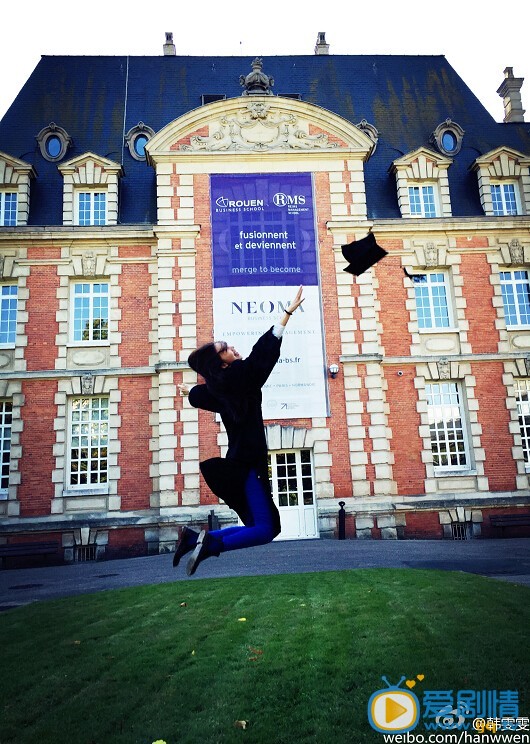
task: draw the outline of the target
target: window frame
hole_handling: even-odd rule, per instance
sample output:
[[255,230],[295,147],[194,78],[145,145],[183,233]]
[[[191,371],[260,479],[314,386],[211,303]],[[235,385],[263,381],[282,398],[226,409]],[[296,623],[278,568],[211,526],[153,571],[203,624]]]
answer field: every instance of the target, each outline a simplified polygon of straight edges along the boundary
[[[0,189],[0,227],[16,227],[18,224],[18,191],[9,189]],[[10,213],[14,211],[14,220],[13,222],[6,223],[6,200],[7,196],[14,197],[14,209],[11,207],[9,211]]]
[[[75,225],[82,227],[94,227],[106,226],[108,223],[108,189],[82,187],[75,190]],[[81,223],[81,197],[86,195],[90,196],[90,202],[89,211],[90,217],[88,222]],[[95,221],[95,196],[104,196],[104,217],[103,221]]]
[[[413,276],[413,284],[418,327],[419,332],[437,332],[444,331],[448,332],[456,329],[453,309],[451,285],[450,285],[448,272],[443,270],[433,270]],[[433,295],[433,289],[437,286],[443,286],[445,293],[445,308],[447,312],[447,325],[439,325],[435,322],[434,324],[429,326],[421,324],[418,299],[418,295],[416,288],[422,280],[424,276],[428,279],[426,283],[429,314],[431,320],[436,321],[436,311],[435,295]],[[428,278],[436,276],[441,276],[444,281],[436,283]]]
[[[106,280],[97,279],[89,281],[85,279],[79,279],[72,282],[70,286],[69,329],[69,344],[76,346],[106,346],[110,345],[110,282]],[[89,301],[89,310],[88,314],[89,330],[89,339],[76,338],[76,297],[82,297],[84,293],[76,294],[76,287],[88,284],[91,288],[87,294]],[[99,318],[94,318],[94,300],[100,298],[107,297],[107,317],[106,338],[94,338],[94,321]],[[93,288],[100,285],[105,285],[107,288],[107,292],[96,292]],[[83,331],[81,326],[81,336]]]
[[[12,432],[12,426],[13,404],[11,400],[5,399],[0,399],[0,448],[1,460],[0,483],[0,499],[3,500],[7,499],[9,491],[10,470],[11,456]],[[7,461],[4,463],[5,454],[8,453]],[[8,436],[6,436],[6,430],[10,430]],[[7,466],[7,474],[4,474],[4,470]],[[6,410],[6,406],[10,407],[9,411]],[[9,417],[9,421],[5,420]]]
[[[517,269],[511,269],[501,270],[499,275],[503,305],[503,310],[505,323],[508,330],[523,329],[530,328],[530,281],[529,270],[522,268]],[[522,273],[526,274],[526,280],[528,300],[528,310],[525,314],[528,319],[527,323],[520,322],[514,323],[509,323],[509,318],[511,314],[507,311],[507,299],[504,287],[509,286],[514,287],[513,295],[516,319],[520,321],[521,317],[521,305],[517,291],[517,273]],[[502,276],[505,274],[510,274],[514,275],[509,282]]]
[[[315,507],[316,499],[313,458],[311,449],[307,447],[301,448],[291,448],[279,450],[273,450],[269,451],[269,480],[272,494],[278,499],[278,504],[280,508],[293,507],[297,508],[310,507]],[[279,487],[279,481],[278,468],[283,466],[283,463],[278,463],[278,456],[285,456],[286,480],[296,480],[296,486],[293,491],[287,490],[287,499],[288,503],[282,504],[280,500],[281,493]],[[287,471],[288,466],[294,466],[296,471],[296,476],[288,476]],[[292,492],[297,494],[297,503],[289,503]],[[311,482],[311,488],[304,488],[304,479],[309,479]],[[308,453],[308,460],[302,463],[302,453]],[[294,462],[287,462],[288,455],[294,455]],[[312,501],[306,503],[305,496],[310,493]],[[299,502],[301,497],[302,503]]]
[[[496,217],[503,216],[517,216],[522,214],[521,199],[520,200],[519,183],[515,180],[501,180],[490,182],[490,188],[492,204],[492,215]],[[505,187],[513,187],[513,193],[515,204],[515,212],[506,210]],[[495,207],[493,193],[494,188],[499,188],[500,190],[501,200],[503,208],[502,212],[496,211]]]
[[[441,213],[438,194],[438,183],[433,181],[429,182],[417,181],[413,182],[409,180],[407,184],[407,189],[409,201],[409,210],[411,218],[433,219],[441,217]],[[423,190],[428,188],[432,189],[432,201],[434,208],[434,214],[426,214],[425,206],[426,202],[424,196]],[[416,189],[418,189],[420,208],[421,206],[421,213],[413,211],[413,203],[410,192]]]
[[[466,474],[473,470],[471,458],[470,440],[468,429],[468,416],[462,389],[460,382],[453,380],[445,380],[441,381],[433,381],[426,384],[425,391],[427,406],[427,416],[429,429],[430,449],[433,459],[433,464],[435,476],[443,476],[449,474]],[[460,427],[455,426],[450,430],[455,432],[460,431],[462,435],[460,440],[455,436],[454,442],[461,441],[463,447],[457,451],[457,456],[465,458],[463,463],[454,463],[440,464],[435,462],[436,452],[433,446],[433,425],[437,422],[432,420],[436,415],[436,409],[449,409],[453,411],[456,406],[458,409]],[[452,396],[456,394],[457,402],[449,404],[441,403],[437,405],[431,404],[430,400],[432,396],[428,390],[439,386],[441,401],[447,393]],[[450,431],[447,427],[447,423],[452,420],[443,414],[444,438],[436,438],[437,443],[445,445],[445,456],[449,459],[451,439],[448,435]],[[443,456],[439,448],[438,452],[439,456]]]
[[[530,471],[530,378],[517,378],[514,380],[517,411],[521,440],[521,444],[526,472]],[[523,400],[521,394],[526,394],[526,400]],[[527,424],[521,420],[525,418],[529,420]]]
[[[16,343],[18,312],[18,285],[15,283],[6,283],[8,282],[0,284],[0,349],[11,349],[15,347]],[[15,299],[15,316],[14,321],[11,319],[4,320],[4,300],[14,295]],[[2,341],[2,328],[5,321],[9,325],[14,324],[14,329],[12,337],[12,340]],[[5,288],[15,288],[16,292],[8,294],[4,297],[3,292]],[[8,308],[7,310],[8,314],[12,308]]]
[[[109,487],[109,473],[110,469],[109,458],[110,405],[110,396],[106,394],[100,395],[84,395],[72,396],[68,401],[67,438],[67,451],[65,475],[67,492],[80,492],[95,491],[107,492]],[[99,401],[106,401],[107,405],[99,407],[99,411],[107,410],[106,418],[95,419],[88,417],[83,420],[81,408],[79,420],[74,417],[76,401]],[[83,432],[81,428],[78,434],[74,432],[74,425],[88,423],[92,425],[105,422],[104,429],[107,433],[103,435],[98,431],[98,444],[94,447],[90,442],[83,448],[82,441]],[[78,435],[81,440],[75,449],[80,450],[84,449],[91,450],[105,448],[107,454],[103,457],[95,457],[90,451],[84,459],[79,455],[77,459],[73,457],[74,447],[74,440]],[[82,461],[87,463],[86,470],[79,468],[77,475],[78,479],[82,473],[87,475],[87,483],[71,483],[74,476],[73,465],[75,461],[81,465]],[[105,480],[98,480],[94,482],[88,482],[91,472],[96,472],[100,475],[105,473]],[[103,460],[107,462],[105,469],[92,469],[92,463],[99,463]],[[94,409],[90,406],[89,413]]]

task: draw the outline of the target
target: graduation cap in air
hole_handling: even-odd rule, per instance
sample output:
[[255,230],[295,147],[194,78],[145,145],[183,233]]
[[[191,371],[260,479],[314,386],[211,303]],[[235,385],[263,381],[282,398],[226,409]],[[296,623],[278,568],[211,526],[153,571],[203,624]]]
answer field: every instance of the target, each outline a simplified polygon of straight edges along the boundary
[[387,255],[387,251],[380,247],[376,242],[375,236],[371,232],[364,238],[341,246],[344,258],[348,261],[349,265],[342,270],[357,276],[363,273],[380,260]]

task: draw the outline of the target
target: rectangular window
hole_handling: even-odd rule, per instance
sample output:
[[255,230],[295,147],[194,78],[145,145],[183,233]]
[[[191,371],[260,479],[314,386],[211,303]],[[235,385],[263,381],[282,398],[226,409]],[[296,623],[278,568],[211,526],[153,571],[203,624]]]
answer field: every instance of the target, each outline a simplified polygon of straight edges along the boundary
[[0,493],[5,496],[8,492],[10,463],[11,439],[12,415],[12,403],[7,401],[0,401],[0,441],[1,463],[1,474]]
[[527,270],[516,270],[514,271],[501,271],[500,275],[501,287],[506,323],[507,327],[514,326],[530,325],[530,284]]
[[309,449],[281,452],[271,452],[269,458],[269,474],[272,493],[277,498],[279,507],[294,506],[308,506],[314,503],[313,481],[311,457],[311,453]]
[[18,302],[18,287],[15,285],[1,285],[0,290],[0,345],[14,345],[16,338],[17,306]]
[[409,194],[410,208],[410,212],[411,216],[431,218],[437,216],[434,185],[419,185],[417,186],[409,186],[408,190]]
[[105,397],[84,397],[72,399],[71,403],[69,428],[70,440],[69,485],[73,487],[93,487],[107,483],[108,477],[108,431],[109,399]]
[[426,389],[431,445],[434,466],[437,471],[444,471],[466,470],[470,469],[468,448],[466,431],[463,424],[464,416],[461,397],[458,384],[453,382],[427,384]]
[[72,341],[77,342],[108,342],[109,306],[109,283],[75,283],[73,287],[73,334]]
[[491,191],[493,207],[493,215],[497,216],[510,215],[516,215],[519,213],[517,204],[516,185],[513,183],[505,183],[501,184],[491,184]]
[[106,225],[106,192],[98,192],[88,191],[88,192],[78,192],[78,223],[80,226],[101,225]]
[[0,226],[16,226],[17,222],[17,192],[0,192]]
[[427,274],[417,275],[413,277],[418,323],[419,329],[434,328],[447,328],[451,326],[450,313],[447,297],[446,277],[444,273],[429,273]]
[[516,379],[515,384],[517,406],[520,430],[524,460],[527,466],[530,464],[530,379]]

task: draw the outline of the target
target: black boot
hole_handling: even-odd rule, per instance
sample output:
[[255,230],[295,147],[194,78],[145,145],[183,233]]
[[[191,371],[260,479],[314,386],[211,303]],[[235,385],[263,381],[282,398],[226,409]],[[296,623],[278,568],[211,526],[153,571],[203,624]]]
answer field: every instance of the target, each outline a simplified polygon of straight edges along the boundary
[[220,539],[216,538],[212,538],[210,534],[203,530],[199,535],[195,549],[188,561],[186,569],[187,576],[193,575],[202,561],[211,556],[219,556],[222,548],[222,543]]
[[173,559],[173,567],[177,567],[182,557],[195,548],[199,534],[191,529],[184,527],[181,532],[180,538],[176,547]]

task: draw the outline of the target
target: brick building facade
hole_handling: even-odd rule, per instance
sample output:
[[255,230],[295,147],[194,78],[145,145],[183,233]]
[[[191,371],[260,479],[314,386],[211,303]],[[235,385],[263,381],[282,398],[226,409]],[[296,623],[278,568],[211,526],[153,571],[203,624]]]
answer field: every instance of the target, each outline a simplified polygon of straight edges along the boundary
[[[194,410],[178,395],[177,383],[197,381],[186,362],[189,351],[214,336],[210,178],[214,174],[308,173],[312,176],[329,416],[266,420],[273,488],[282,516],[283,538],[337,536],[339,504],[344,505],[347,538],[474,538],[501,535],[490,519],[495,514],[529,515],[530,429],[530,136],[517,95],[522,84],[508,67],[499,93],[505,98],[506,121],[497,125],[443,58],[334,57],[318,44],[315,56],[270,58],[265,66],[285,92],[272,96],[272,79],[263,72],[258,93],[242,75],[243,96],[235,75],[249,69],[243,58],[177,58],[168,42],[161,58],[44,58],[0,124],[0,266],[1,272],[0,431],[3,460],[0,496],[0,543],[55,540],[65,561],[171,551],[183,524],[205,525],[212,511],[224,526],[237,518],[210,493],[199,476],[199,460],[224,453],[226,435],[208,412]],[[341,245],[365,236],[370,229],[389,255],[359,278],[345,272]],[[262,310],[263,331],[277,318]],[[87,80],[99,79],[98,91],[90,94]],[[524,524],[507,534],[529,534]]]

